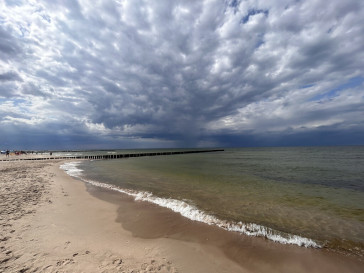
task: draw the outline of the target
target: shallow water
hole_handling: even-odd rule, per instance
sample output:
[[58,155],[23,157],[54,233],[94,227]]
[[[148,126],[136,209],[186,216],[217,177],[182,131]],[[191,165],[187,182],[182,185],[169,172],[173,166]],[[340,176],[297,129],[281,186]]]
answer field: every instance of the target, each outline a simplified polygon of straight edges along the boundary
[[[229,149],[224,152],[205,154],[194,154],[110,160],[88,161],[82,163],[77,167],[83,170],[82,177],[86,180],[110,185],[116,189],[126,190],[130,194],[134,194],[137,199],[149,201],[172,209],[191,219],[198,220],[250,235],[260,235],[279,242],[301,244],[307,246],[320,246],[352,252],[363,255],[364,234],[364,147],[301,147],[299,148],[255,148]],[[291,236],[298,235],[298,239]]]

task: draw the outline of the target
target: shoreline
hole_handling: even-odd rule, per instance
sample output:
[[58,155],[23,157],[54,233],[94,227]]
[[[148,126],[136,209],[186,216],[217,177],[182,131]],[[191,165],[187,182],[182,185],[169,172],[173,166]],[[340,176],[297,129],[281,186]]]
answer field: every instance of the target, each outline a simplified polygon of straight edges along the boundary
[[[0,271],[11,272],[160,272],[246,272],[219,252],[215,255],[215,259],[211,259],[211,255],[198,244],[165,239],[143,239],[135,237],[116,221],[118,206],[109,202],[97,198],[88,193],[84,183],[69,176],[59,168],[60,162],[18,162],[5,165],[1,163],[2,173],[10,174],[2,177],[1,183],[3,187],[3,179],[7,179],[10,185],[5,187],[14,190],[12,194],[20,197],[17,203],[23,203],[27,210],[33,208],[32,214],[25,212],[15,219],[4,219],[3,225],[11,225],[9,229],[2,231],[0,243],[1,250]],[[35,189],[40,196],[37,200],[33,198],[27,202],[23,201],[33,194]],[[3,207],[15,202],[13,198],[6,199],[5,195]],[[26,184],[30,185],[22,192],[18,192],[17,187]],[[13,212],[19,208],[14,204]],[[19,177],[15,174],[19,172],[23,173]],[[45,189],[40,189],[43,184]]]
[[[258,238],[235,234],[201,223],[189,220],[167,209],[145,202],[136,202],[129,196],[92,186],[71,177],[58,167],[63,161],[23,162],[0,163],[2,172],[1,185],[2,207],[12,207],[11,213],[3,213],[2,230],[0,241],[1,250],[0,269],[6,269],[8,273],[23,270],[42,272],[129,272],[342,272],[361,272],[364,262],[323,250],[307,249],[295,246],[281,245]],[[16,206],[16,202],[24,204],[24,208]],[[19,217],[13,217],[19,209],[21,212]],[[25,191],[18,191],[22,186]]]

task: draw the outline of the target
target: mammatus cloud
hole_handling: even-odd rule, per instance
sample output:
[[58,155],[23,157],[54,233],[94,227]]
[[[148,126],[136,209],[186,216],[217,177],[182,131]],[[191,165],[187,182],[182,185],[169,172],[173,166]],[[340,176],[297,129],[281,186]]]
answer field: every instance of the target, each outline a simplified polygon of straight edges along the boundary
[[364,3],[359,0],[321,2],[312,0],[300,1],[132,1],[125,0],[111,1],[19,1],[0,2],[0,110],[1,142],[7,145],[48,146],[64,148],[113,147],[255,145],[283,145],[289,138],[291,144],[333,144],[331,137],[337,137],[337,144],[361,144],[358,137],[364,130],[364,20]]

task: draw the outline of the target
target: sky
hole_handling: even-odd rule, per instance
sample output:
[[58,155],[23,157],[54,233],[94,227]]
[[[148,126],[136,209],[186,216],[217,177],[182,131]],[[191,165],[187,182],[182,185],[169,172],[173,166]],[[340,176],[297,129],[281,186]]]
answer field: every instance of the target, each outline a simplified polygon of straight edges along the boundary
[[364,1],[360,0],[233,0],[147,0],[0,0],[0,149],[85,149],[203,147],[287,146],[318,145],[364,145]]

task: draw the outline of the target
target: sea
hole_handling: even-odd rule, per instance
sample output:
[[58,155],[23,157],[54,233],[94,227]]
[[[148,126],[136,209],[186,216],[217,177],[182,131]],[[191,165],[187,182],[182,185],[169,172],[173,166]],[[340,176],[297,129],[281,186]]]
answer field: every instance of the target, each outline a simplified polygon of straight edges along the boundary
[[[216,226],[229,231],[251,236],[263,237],[281,244],[292,244],[304,247],[323,248],[360,256],[364,256],[364,146],[347,146],[343,147],[280,147],[258,148],[230,148],[220,152],[146,157],[137,157],[107,160],[89,160],[64,163],[61,167],[70,175],[95,186],[108,189],[132,196],[137,202],[149,202],[167,208],[189,219]],[[176,151],[163,149],[161,150],[114,150],[70,153],[70,155],[113,154]]]

